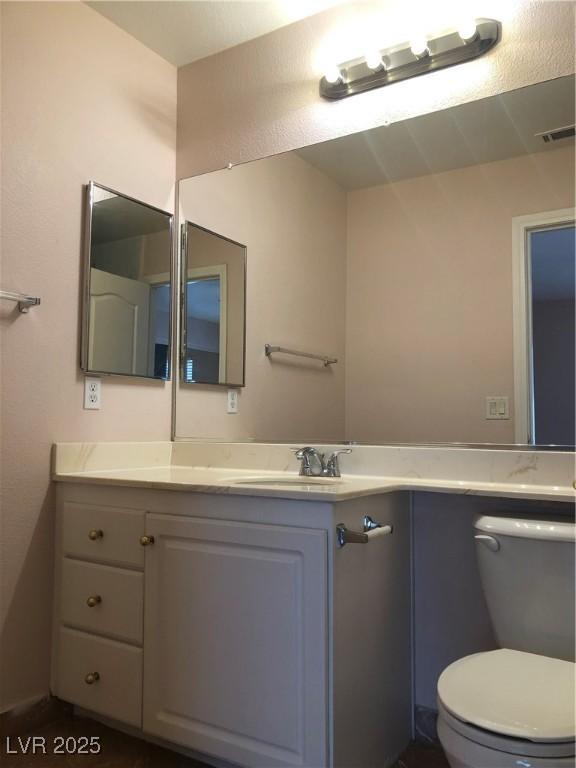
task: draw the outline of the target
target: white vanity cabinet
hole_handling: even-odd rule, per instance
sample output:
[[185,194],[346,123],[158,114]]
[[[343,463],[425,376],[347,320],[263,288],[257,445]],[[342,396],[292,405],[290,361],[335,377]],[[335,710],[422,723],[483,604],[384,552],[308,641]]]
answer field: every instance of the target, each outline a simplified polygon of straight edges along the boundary
[[250,523],[188,518],[150,514],[145,527],[155,541],[146,556],[146,634],[144,724],[145,731],[243,765],[281,766],[292,765],[321,766],[326,764],[327,658],[327,531]]
[[[108,718],[140,728],[143,734],[191,751],[205,761],[254,767],[299,766],[310,768],[387,768],[411,738],[410,589],[410,516],[406,494],[390,494],[332,503],[82,485],[58,484],[56,606],[54,637],[53,690],[57,696]],[[393,526],[393,533],[361,545],[337,546],[336,524],[360,531],[364,514]],[[85,600],[101,592],[102,601],[91,609]],[[120,538],[125,542],[120,553],[115,546]],[[92,539],[94,529],[104,535]]]
[[56,531],[56,577],[52,675],[52,690],[57,696],[94,712],[136,727],[141,727],[142,689],[144,582],[144,552],[139,540],[144,534],[145,512],[113,504],[96,503],[87,495],[86,502],[69,500],[64,493],[58,505]]

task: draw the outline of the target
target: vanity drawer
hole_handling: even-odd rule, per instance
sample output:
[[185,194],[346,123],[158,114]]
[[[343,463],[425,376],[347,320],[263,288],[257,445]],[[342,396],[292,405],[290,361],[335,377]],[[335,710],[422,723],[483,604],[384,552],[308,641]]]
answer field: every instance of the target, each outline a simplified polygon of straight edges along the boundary
[[119,642],[89,635],[73,629],[60,628],[58,639],[57,668],[54,693],[64,700],[119,721],[140,727],[142,704],[142,650]]
[[85,562],[64,558],[62,563],[61,588],[61,623],[135,643],[142,643],[143,621],[143,573],[109,566]]
[[132,567],[144,567],[144,549],[140,543],[140,537],[144,534],[145,518],[145,511],[100,506],[69,502],[64,504],[62,510],[62,534],[63,554],[82,559],[94,560]]

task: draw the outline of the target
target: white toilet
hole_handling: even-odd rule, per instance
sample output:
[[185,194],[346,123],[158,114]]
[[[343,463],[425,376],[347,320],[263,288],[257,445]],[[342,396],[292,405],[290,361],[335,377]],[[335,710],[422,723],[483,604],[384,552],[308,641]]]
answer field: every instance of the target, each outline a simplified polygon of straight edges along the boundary
[[451,768],[574,768],[575,764],[575,606],[575,524],[568,523],[482,516],[475,520],[477,556],[482,583],[494,629],[501,649],[462,658],[445,669],[438,680],[438,734]]

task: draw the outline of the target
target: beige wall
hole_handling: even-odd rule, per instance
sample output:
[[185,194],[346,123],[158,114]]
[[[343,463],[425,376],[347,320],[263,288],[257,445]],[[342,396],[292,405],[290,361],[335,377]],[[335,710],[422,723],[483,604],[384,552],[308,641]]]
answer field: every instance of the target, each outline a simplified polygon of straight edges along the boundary
[[[179,386],[176,431],[177,436],[241,439],[336,440],[343,434],[346,212],[346,192],[296,155],[284,155],[185,181],[180,184],[180,201],[183,217],[247,246],[247,323],[246,388],[241,391],[238,414],[227,415],[225,391],[213,386],[185,385]],[[272,360],[264,356],[265,342],[337,356],[341,364],[326,369],[319,363],[277,356]]]
[[42,297],[42,305],[21,316],[5,301],[0,306],[0,327],[2,334],[2,493],[0,553],[2,620],[0,710],[48,692],[50,636],[52,545],[52,499],[49,487],[50,444],[59,440],[162,440],[170,437],[170,384],[104,379],[102,411],[83,411],[82,380],[78,367],[82,200],[83,186],[90,178],[164,209],[172,209],[175,163],[176,69],[81,2],[50,3],[4,2],[2,6],[2,289],[29,291]]
[[[437,0],[426,4],[420,0],[380,0],[375,3],[361,2],[327,11],[180,69],[178,77],[178,179],[235,163],[258,158],[378,126],[485,97],[574,72],[574,2],[512,0]],[[503,22],[503,40],[489,55],[472,62],[336,102],[325,101],[318,96],[319,63],[327,57],[363,55],[365,42],[375,35],[379,44],[398,43],[414,35],[414,23],[422,23],[425,31],[452,24],[465,8],[476,17],[493,17]]]
[[480,165],[352,192],[348,198],[346,422],[346,438],[366,442],[399,441],[410,442],[443,441],[514,443],[514,420],[485,420],[485,396],[507,395],[513,415],[512,297],[512,217],[574,206],[574,149],[566,147],[503,161]]

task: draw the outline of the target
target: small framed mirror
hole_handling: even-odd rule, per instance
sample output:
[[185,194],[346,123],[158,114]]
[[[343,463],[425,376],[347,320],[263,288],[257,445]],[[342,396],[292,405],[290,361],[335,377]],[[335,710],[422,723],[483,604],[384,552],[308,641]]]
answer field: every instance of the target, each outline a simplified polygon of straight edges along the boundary
[[87,184],[85,273],[84,280],[84,310],[81,364],[83,370],[90,373],[131,376],[165,380],[170,379],[171,337],[172,240],[173,215],[95,183]]
[[246,247],[221,235],[186,221],[183,225],[182,252],[182,277],[181,379],[184,384],[210,384],[240,387],[245,386],[246,251]]

